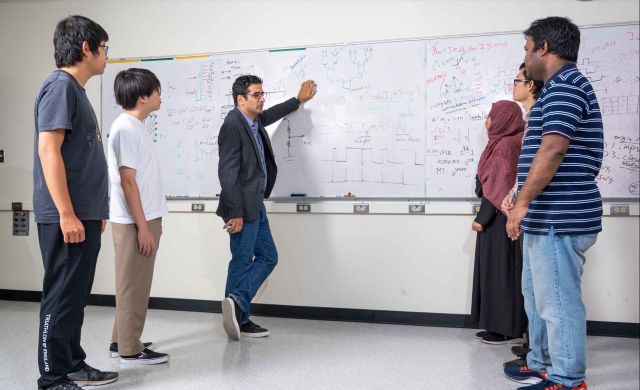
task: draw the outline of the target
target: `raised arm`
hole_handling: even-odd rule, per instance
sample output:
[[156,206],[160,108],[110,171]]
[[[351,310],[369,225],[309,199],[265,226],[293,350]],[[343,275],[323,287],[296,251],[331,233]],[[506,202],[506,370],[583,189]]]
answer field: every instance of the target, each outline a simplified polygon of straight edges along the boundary
[[287,115],[298,109],[300,104],[303,104],[312,99],[315,95],[317,91],[317,84],[312,80],[308,80],[303,82],[300,88],[297,98],[292,98],[284,102],[263,111],[259,118],[263,125],[263,126],[267,126],[281,119]]

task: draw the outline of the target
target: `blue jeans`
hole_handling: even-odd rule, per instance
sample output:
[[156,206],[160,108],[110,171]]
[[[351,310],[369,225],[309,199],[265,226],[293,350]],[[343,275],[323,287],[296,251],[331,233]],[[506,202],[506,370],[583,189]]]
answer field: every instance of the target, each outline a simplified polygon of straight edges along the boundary
[[586,364],[586,314],[581,291],[581,279],[585,257],[584,253],[595,243],[598,234],[572,235],[556,235],[552,227],[548,235],[524,234],[523,251],[523,265],[522,286],[525,308],[529,321],[529,341],[531,350],[527,356],[527,363],[531,369],[538,371],[546,370],[550,380],[568,387],[578,386],[585,378]]
[[253,222],[244,222],[242,230],[238,233],[230,235],[230,245],[232,257],[228,267],[228,273],[225,292],[225,297],[232,297],[242,310],[243,314],[240,324],[246,324],[249,320],[250,303],[260,287],[276,266],[278,259],[277,251],[271,233],[264,205],[262,205],[258,216]]

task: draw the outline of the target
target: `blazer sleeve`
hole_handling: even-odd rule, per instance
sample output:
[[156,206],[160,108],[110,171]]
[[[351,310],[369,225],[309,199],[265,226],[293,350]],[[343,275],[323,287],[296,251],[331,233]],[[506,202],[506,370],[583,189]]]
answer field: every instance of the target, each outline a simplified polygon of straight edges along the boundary
[[239,131],[231,125],[225,122],[222,126],[218,138],[219,155],[218,174],[221,186],[221,196],[224,200],[227,211],[228,218],[236,218],[243,217],[243,210],[241,186],[240,180],[241,162],[241,155],[242,151]]
[[263,126],[268,126],[273,123],[279,120],[293,112],[299,108],[300,104],[299,100],[296,98],[292,98],[284,102],[276,105],[268,109],[263,111],[258,117]]

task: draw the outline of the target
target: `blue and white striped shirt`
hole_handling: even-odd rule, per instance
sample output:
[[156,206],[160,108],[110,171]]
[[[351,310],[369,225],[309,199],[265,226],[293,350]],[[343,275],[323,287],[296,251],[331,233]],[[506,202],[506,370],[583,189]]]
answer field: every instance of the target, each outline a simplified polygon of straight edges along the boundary
[[590,234],[602,231],[602,199],[595,180],[601,167],[603,155],[603,124],[600,110],[595,93],[588,79],[579,72],[574,63],[564,66],[548,80],[531,110],[528,123],[528,128],[518,162],[518,187],[521,188],[525,181],[535,155],[540,147],[543,136],[547,134],[559,134],[571,140],[561,165],[551,181],[530,204],[528,212],[522,222],[522,229],[528,234],[547,234],[552,226],[557,234]]

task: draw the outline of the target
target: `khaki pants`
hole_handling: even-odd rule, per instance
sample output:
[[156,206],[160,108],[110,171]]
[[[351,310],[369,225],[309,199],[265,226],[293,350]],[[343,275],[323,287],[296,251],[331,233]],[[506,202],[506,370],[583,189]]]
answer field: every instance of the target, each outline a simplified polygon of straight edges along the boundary
[[121,356],[135,355],[143,351],[144,347],[140,339],[142,334],[146,317],[156,255],[161,233],[161,217],[147,222],[155,240],[156,248],[149,257],[144,256],[138,252],[137,229],[136,224],[124,224],[112,223],[113,240],[115,249],[116,290],[116,309],[112,337],[112,341],[118,343],[118,351]]

